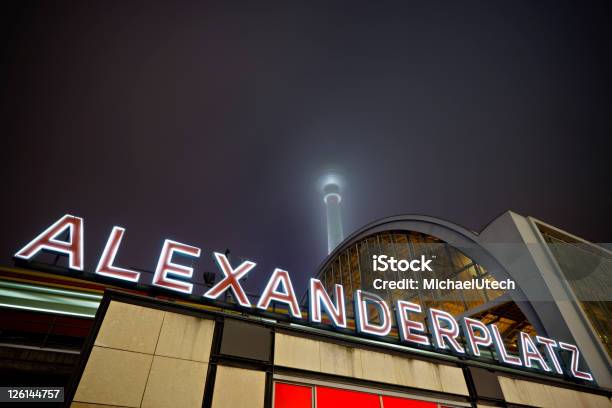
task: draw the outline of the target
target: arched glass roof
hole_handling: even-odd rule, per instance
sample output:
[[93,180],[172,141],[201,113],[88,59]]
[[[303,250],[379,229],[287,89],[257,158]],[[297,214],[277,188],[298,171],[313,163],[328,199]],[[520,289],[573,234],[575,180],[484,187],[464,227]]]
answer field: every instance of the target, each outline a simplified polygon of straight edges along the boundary
[[[374,280],[397,281],[408,278],[413,278],[421,282],[426,278],[458,280],[464,281],[475,279],[495,281],[494,277],[482,266],[466,255],[462,251],[438,238],[421,232],[400,230],[378,231],[344,246],[330,257],[318,276],[331,295],[335,283],[342,284],[344,288],[348,315],[353,317],[353,294],[358,288],[381,296],[391,306],[399,300],[404,300],[419,304],[423,308],[435,308],[447,311],[456,317],[465,316],[475,317],[488,323],[497,323],[508,344],[514,344],[519,330],[535,333],[534,329],[520,309],[502,290],[482,289],[457,289],[453,290],[425,289],[421,286],[417,289],[378,289],[374,287]],[[384,255],[398,259],[432,259],[431,266],[432,271],[385,271],[375,270],[373,260],[374,255],[379,256]],[[424,321],[426,314],[414,314],[413,319]]]

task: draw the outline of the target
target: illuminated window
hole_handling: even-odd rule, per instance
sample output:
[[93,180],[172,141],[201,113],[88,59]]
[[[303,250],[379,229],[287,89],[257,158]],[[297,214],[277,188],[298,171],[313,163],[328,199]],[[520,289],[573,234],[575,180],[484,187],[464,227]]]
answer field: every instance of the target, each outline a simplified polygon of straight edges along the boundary
[[308,386],[297,385],[277,382],[275,383],[274,396],[274,408],[312,408],[312,387]]
[[368,393],[324,387],[316,387],[317,408],[336,408],[341,407],[364,408],[380,408],[380,400],[378,395]]
[[274,387],[274,408],[340,408],[344,407],[359,408],[436,408],[441,407],[450,408],[452,407],[439,405],[437,402],[431,402],[395,396],[381,395],[374,390],[370,392],[350,390],[334,387],[329,387],[310,385],[302,385],[279,382],[275,382]]
[[421,401],[410,399],[400,398],[396,397],[384,396],[382,398],[383,408],[437,408],[439,404],[432,402]]

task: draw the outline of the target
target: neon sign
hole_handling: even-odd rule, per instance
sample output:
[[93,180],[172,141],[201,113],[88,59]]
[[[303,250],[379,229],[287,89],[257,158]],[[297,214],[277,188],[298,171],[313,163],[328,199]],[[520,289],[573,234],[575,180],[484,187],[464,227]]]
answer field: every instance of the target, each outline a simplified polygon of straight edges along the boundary
[[[288,271],[277,268],[273,271],[255,306],[249,299],[240,282],[257,266],[254,262],[245,261],[234,268],[225,255],[213,251],[213,256],[222,274],[223,278],[202,294],[193,294],[194,286],[190,281],[194,271],[193,267],[181,264],[174,260],[175,255],[192,258],[199,258],[202,252],[200,248],[171,240],[165,240],[151,282],[143,282],[140,272],[116,266],[114,262],[125,232],[124,228],[115,226],[110,233],[94,273],[107,278],[116,279],[118,283],[138,283],[185,295],[197,296],[209,301],[218,301],[225,292],[230,291],[238,306],[251,312],[267,311],[273,303],[286,306],[288,315],[292,319],[313,324],[322,324],[324,313],[335,328],[347,330],[347,309],[342,285],[335,283],[333,300],[329,295],[320,280],[311,277],[308,287],[308,313],[306,317],[302,314]],[[482,350],[492,349],[496,358],[501,364],[536,370],[547,373],[566,374],[580,380],[593,381],[592,375],[580,369],[580,351],[575,345],[539,336],[532,337],[527,333],[520,331],[518,341],[519,355],[513,355],[508,352],[498,328],[495,324],[486,325],[475,319],[464,317],[458,321],[448,312],[432,308],[427,310],[427,331],[423,323],[411,319],[412,315],[424,313],[420,305],[399,299],[394,306],[396,323],[400,342],[408,346],[431,347],[437,350],[463,356],[481,357]],[[84,271],[84,219],[70,215],[64,215],[16,253],[15,258],[29,261],[43,251],[67,256],[69,268],[76,271]],[[388,339],[392,329],[392,310],[389,304],[378,295],[357,289],[353,295],[355,316],[355,330],[359,334],[381,339]],[[570,356],[569,369],[564,373],[559,357],[562,351]],[[69,236],[65,240],[59,239],[65,233]],[[376,317],[372,316],[372,310],[377,310]]]

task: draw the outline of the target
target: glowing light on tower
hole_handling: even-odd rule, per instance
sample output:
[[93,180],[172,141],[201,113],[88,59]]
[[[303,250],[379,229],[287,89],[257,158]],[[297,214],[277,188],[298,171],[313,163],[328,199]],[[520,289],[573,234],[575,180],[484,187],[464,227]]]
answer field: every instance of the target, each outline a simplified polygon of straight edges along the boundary
[[336,176],[327,176],[323,183],[323,200],[326,206],[327,220],[328,253],[331,253],[338,245],[344,239],[340,205],[341,201],[341,184],[339,178]]

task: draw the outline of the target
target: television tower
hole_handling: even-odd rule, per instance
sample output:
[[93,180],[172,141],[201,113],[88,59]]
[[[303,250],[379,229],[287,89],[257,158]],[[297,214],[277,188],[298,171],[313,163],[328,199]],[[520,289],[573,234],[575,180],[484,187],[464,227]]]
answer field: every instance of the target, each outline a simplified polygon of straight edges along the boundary
[[340,186],[339,181],[332,177],[331,177],[323,184],[323,200],[326,206],[327,220],[328,252],[329,255],[344,239],[343,229],[340,204],[341,203]]

